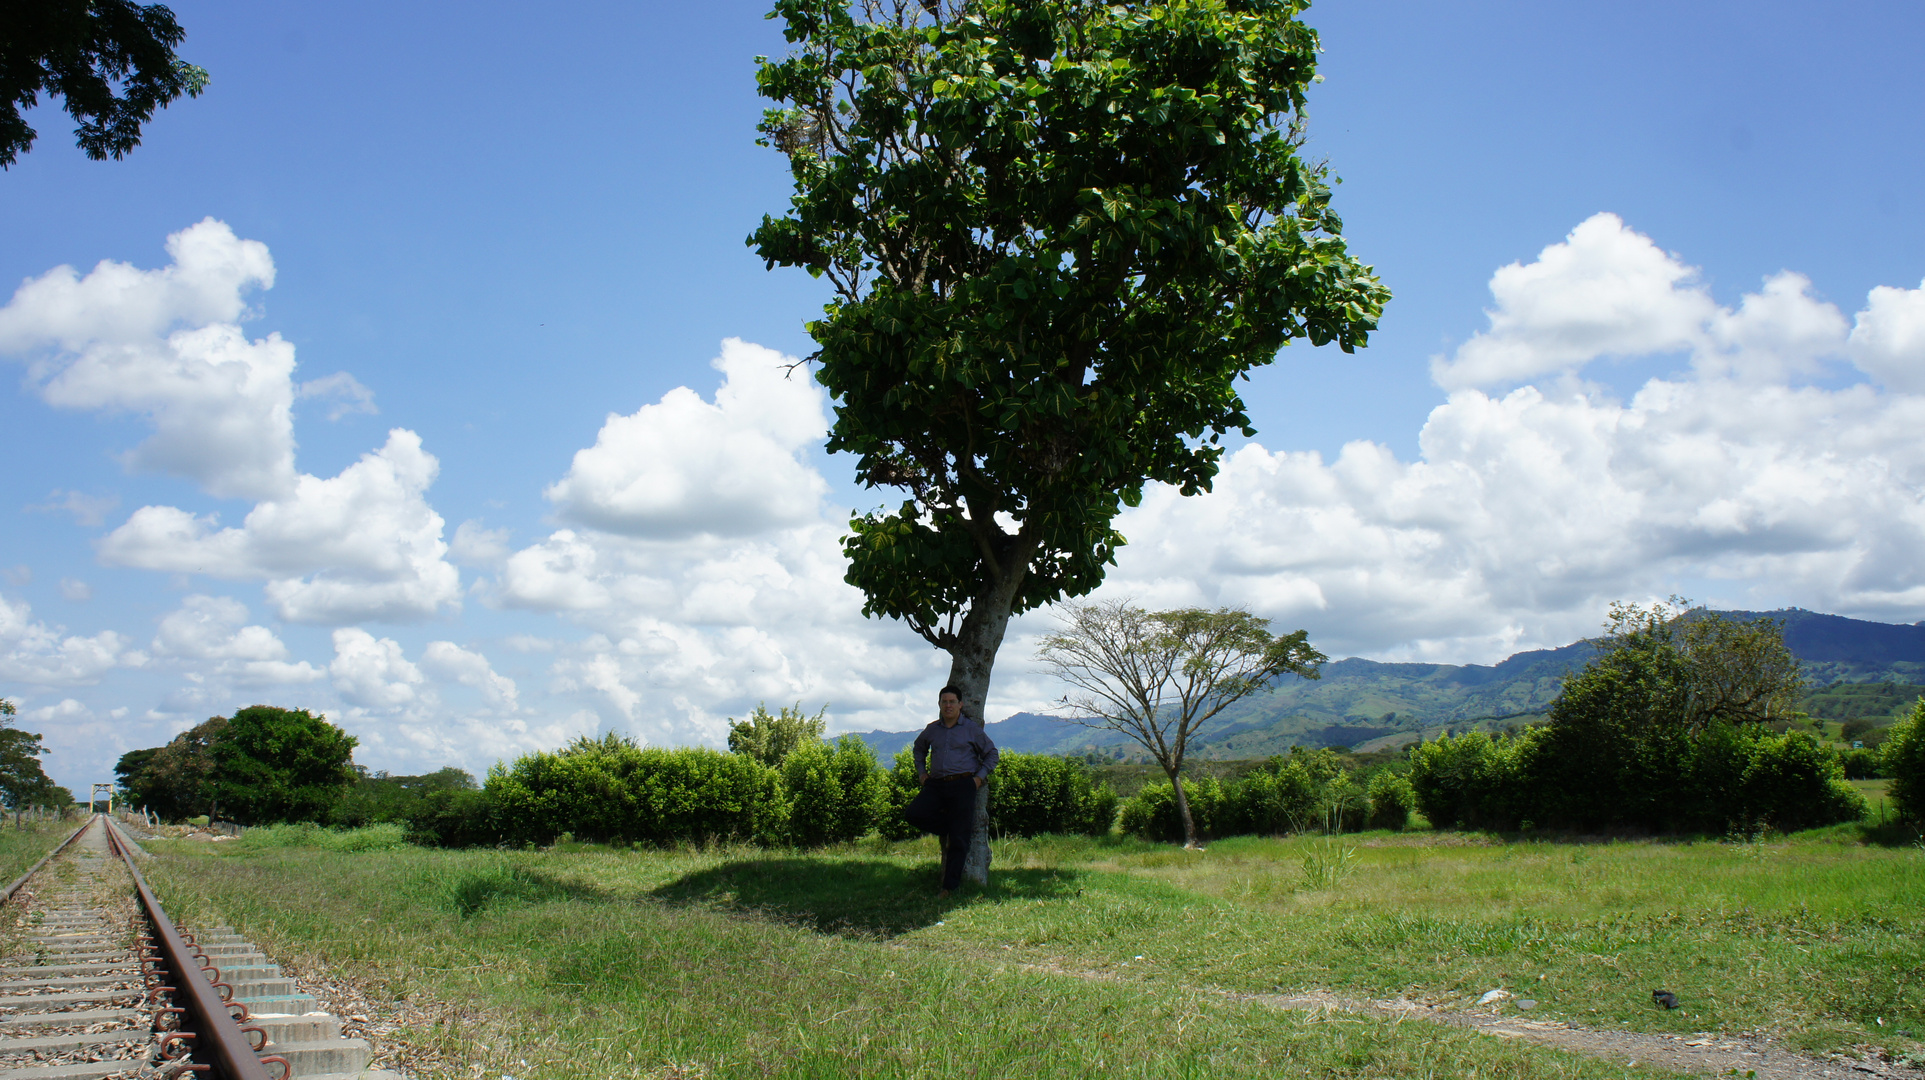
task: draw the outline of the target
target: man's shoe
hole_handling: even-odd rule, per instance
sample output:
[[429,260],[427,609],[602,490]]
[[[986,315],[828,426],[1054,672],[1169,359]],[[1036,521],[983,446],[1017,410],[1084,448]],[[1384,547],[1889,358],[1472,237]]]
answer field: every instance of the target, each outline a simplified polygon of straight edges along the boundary
[[946,889],[942,889],[938,892],[937,897],[939,900],[949,898],[952,894],[952,890]]

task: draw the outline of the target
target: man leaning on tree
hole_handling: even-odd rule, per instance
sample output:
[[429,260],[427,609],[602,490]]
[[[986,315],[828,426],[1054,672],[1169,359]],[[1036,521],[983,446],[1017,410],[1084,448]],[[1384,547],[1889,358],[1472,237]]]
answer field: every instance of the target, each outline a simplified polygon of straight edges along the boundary
[[939,719],[929,724],[916,738],[913,750],[915,766],[921,789],[905,810],[907,821],[922,831],[936,834],[943,849],[941,897],[947,897],[959,887],[975,823],[977,793],[998,764],[999,754],[981,722],[964,722],[961,693],[955,686],[946,686],[939,692]]

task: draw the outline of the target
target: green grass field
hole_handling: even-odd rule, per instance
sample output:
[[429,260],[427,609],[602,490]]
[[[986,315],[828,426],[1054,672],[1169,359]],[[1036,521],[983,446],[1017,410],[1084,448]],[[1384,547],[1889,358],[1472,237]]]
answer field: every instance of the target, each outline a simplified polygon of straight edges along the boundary
[[[1870,1045],[1910,1051],[1925,1027],[1925,848],[1863,844],[1855,827],[1766,842],[1509,842],[1459,833],[1220,841],[1201,854],[1131,841],[1048,838],[997,845],[994,887],[938,904],[932,845],[867,843],[829,852],[614,850],[573,844],[542,852],[322,849],[279,840],[215,845],[158,842],[151,877],[177,919],[232,923],[285,961],[325,965],[393,998],[424,995],[474,1011],[464,1024],[406,1031],[403,1037],[516,1076],[1161,1076],[1502,1077],[1650,1075],[1654,1073],[1426,1024],[1279,1012],[1250,999],[1277,990],[1462,1003],[1501,985],[1542,1002],[1532,1016],[1655,1032],[1773,1032],[1810,1049]],[[1662,985],[1686,1006],[1664,1013],[1648,997]]]
[[24,873],[37,861],[79,827],[81,821],[59,822],[25,823],[17,827],[7,818],[5,823],[0,823],[0,888],[3,888]]

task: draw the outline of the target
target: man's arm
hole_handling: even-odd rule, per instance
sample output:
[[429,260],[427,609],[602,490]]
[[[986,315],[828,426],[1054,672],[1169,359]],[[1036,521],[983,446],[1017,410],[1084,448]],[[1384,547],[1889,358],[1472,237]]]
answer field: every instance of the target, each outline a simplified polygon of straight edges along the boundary
[[976,786],[980,788],[984,784],[999,762],[999,752],[993,741],[982,728],[977,728],[976,745],[979,766],[976,772]]
[[913,743],[913,755],[915,771],[919,784],[926,783],[927,778],[926,763],[930,750],[930,740],[926,727],[916,738]]

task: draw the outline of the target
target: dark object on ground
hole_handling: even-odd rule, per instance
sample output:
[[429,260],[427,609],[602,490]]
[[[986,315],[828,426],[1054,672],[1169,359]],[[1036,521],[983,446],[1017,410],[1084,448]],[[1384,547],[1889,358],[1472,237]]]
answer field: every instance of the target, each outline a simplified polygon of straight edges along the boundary
[[1679,1002],[1674,994],[1666,990],[1659,989],[1652,992],[1653,1001],[1667,1010],[1679,1008]]

